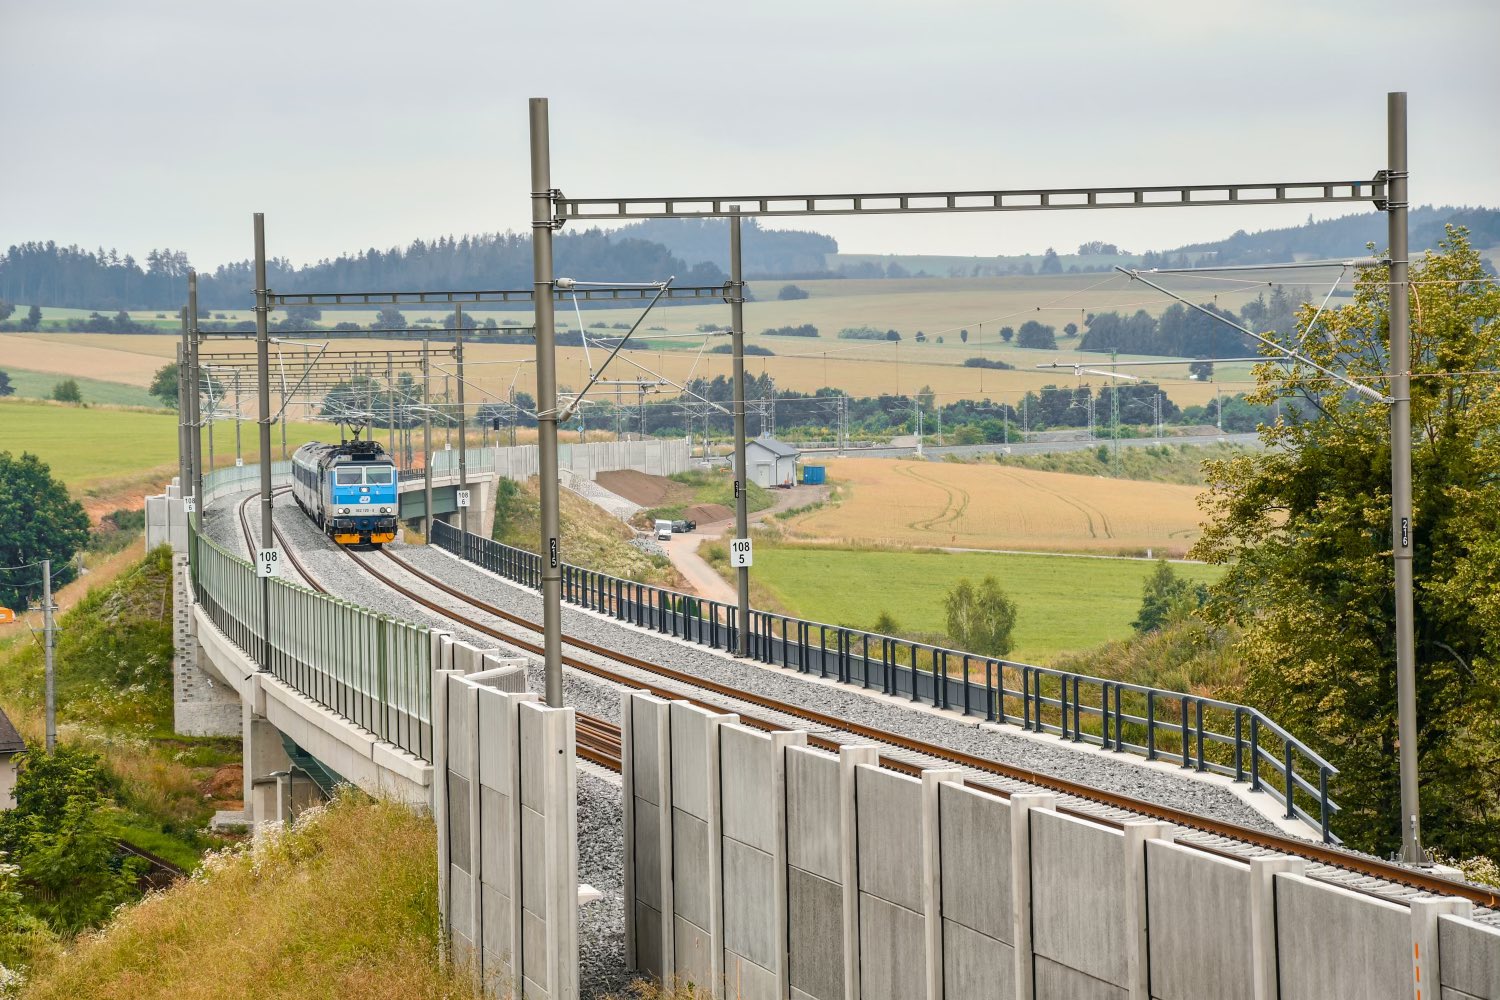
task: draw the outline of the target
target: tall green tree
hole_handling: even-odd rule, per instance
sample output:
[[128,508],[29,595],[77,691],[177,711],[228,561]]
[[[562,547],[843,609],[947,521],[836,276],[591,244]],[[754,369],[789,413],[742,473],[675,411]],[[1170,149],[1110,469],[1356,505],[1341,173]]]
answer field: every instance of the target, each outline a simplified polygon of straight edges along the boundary
[[0,398],[10,396],[14,394],[16,390],[12,384],[8,373],[0,370]]
[[[64,485],[52,477],[49,467],[33,455],[24,453],[17,459],[9,452],[0,451],[0,566],[11,567],[29,566],[44,559],[51,559],[54,587],[66,583],[73,575],[71,560],[76,552],[88,541],[90,522],[83,508],[70,497]],[[0,575],[0,605],[16,608],[42,593],[39,571],[8,570]]]
[[1012,634],[1017,615],[1016,604],[1003,592],[994,576],[986,576],[977,586],[967,579],[961,579],[945,597],[946,626],[949,637],[962,650],[992,657],[1004,657],[1013,647]]
[[178,366],[177,362],[171,362],[156,371],[148,391],[154,397],[160,400],[164,406],[175,409],[178,405]]
[[[1261,364],[1251,404],[1298,400],[1300,407],[1283,406],[1283,423],[1261,427],[1264,450],[1207,465],[1209,488],[1201,502],[1211,519],[1193,554],[1230,567],[1209,606],[1212,618],[1241,627],[1250,698],[1333,762],[1341,771],[1333,790],[1343,809],[1335,830],[1358,847],[1385,853],[1402,842],[1399,800],[1388,406],[1368,401],[1304,367]],[[1500,854],[1500,433],[1500,391],[1493,374],[1500,366],[1500,293],[1462,231],[1452,229],[1438,250],[1412,266],[1412,424],[1419,766],[1426,842],[1450,855]],[[1305,305],[1291,334],[1319,363],[1384,390],[1389,301],[1387,270],[1363,271],[1350,304],[1320,313]]]
[[83,401],[81,390],[76,380],[72,379],[65,379],[54,386],[52,393],[52,399],[60,402],[79,403]]

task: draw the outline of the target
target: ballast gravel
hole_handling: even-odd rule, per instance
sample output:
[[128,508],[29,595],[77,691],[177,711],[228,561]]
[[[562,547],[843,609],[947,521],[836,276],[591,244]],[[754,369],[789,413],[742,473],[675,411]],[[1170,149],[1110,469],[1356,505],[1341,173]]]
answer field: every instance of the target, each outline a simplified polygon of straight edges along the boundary
[[[1144,766],[1126,754],[1117,759],[1021,735],[979,729],[977,720],[959,720],[873,698],[855,689],[814,682],[782,668],[738,660],[704,647],[686,644],[564,605],[563,624],[567,634],[684,672],[829,715],[929,742],[940,746],[1201,815],[1266,830],[1275,830],[1271,823],[1225,788]],[[402,548],[400,556],[418,568],[475,597],[535,622],[541,620],[541,597],[429,546]],[[603,685],[611,693],[596,713],[579,705],[578,709],[618,723],[618,687]]]
[[581,770],[577,780],[579,805],[578,822],[579,880],[602,892],[603,898],[580,908],[579,959],[580,997],[591,998],[611,994],[625,996],[625,988],[634,977],[625,970],[624,938],[623,823],[620,785]]

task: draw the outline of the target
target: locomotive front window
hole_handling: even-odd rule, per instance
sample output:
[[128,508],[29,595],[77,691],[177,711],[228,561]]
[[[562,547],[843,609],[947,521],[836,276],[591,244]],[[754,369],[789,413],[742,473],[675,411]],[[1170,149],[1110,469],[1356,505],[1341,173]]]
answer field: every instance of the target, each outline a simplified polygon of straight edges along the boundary
[[391,477],[392,469],[388,468],[369,468],[365,470],[365,481],[370,484],[375,485],[389,485],[393,479]]
[[359,485],[361,482],[361,470],[357,469],[350,470],[341,470],[336,472],[336,483],[339,485]]

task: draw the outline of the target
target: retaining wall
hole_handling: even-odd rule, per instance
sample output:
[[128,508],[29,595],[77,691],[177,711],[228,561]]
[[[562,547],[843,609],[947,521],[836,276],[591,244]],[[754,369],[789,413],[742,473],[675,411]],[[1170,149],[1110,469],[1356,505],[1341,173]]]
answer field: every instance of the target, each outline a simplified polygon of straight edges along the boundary
[[1306,878],[1301,860],[1270,855],[1241,862],[1173,841],[1173,827],[1148,820],[1112,825],[1059,811],[1048,794],[1002,796],[961,784],[958,772],[933,770],[916,777],[880,769],[874,747],[843,747],[838,757],[808,746],[804,732],[763,733],[691,705],[632,692],[622,705],[626,855],[627,960],[647,975],[693,984],[699,995],[756,1000],[988,1000],[1002,998],[1133,1000],[1374,1000],[1428,996],[1438,1000],[1500,1000],[1500,930],[1469,920],[1470,904],[1453,898],[1399,904]]

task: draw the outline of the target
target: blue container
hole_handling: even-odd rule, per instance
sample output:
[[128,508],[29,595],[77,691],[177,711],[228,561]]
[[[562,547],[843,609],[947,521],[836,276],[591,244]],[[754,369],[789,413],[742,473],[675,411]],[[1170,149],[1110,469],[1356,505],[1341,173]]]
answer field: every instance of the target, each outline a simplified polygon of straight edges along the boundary
[[824,484],[826,471],[825,467],[821,465],[804,465],[802,468],[802,483],[805,485],[817,485]]

